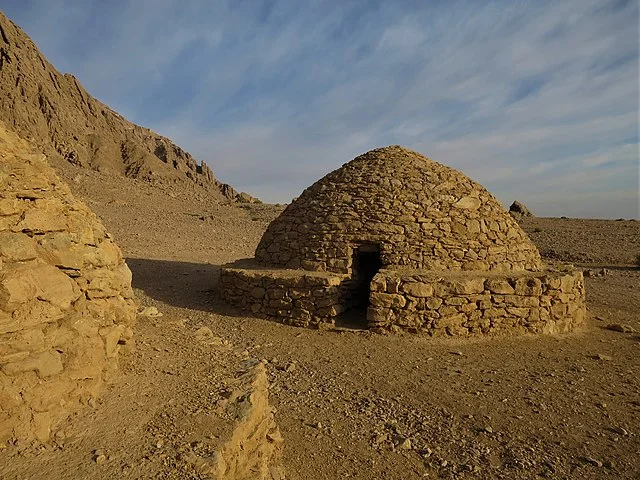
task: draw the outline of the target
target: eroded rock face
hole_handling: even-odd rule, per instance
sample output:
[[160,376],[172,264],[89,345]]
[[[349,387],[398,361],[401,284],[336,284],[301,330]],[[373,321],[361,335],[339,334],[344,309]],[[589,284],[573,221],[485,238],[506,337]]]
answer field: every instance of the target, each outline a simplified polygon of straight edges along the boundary
[[326,176],[307,189],[269,226],[256,251],[256,259],[265,265],[342,273],[351,273],[353,254],[358,245],[370,243],[378,246],[383,267],[391,265],[433,270],[523,271],[541,269],[541,261],[538,251],[515,221],[486,189],[457,171],[400,146],[390,146],[365,153]]
[[131,346],[135,313],[130,271],[126,265],[121,253],[97,217],[83,204],[74,199],[69,189],[46,163],[44,155],[33,152],[28,144],[9,131],[0,122],[0,443],[12,441],[48,440],[55,426],[80,404],[96,396],[103,381],[116,368],[119,351]]
[[146,128],[133,124],[101,102],[90,95],[73,75],[60,73],[50,64],[31,39],[0,11],[0,116],[12,130],[28,140],[49,156],[58,155],[68,162],[84,167],[114,172],[131,177],[165,185],[178,185],[181,189],[199,185],[215,196],[241,202],[256,202],[249,194],[237,192],[233,187],[218,180],[206,163],[198,161],[168,139]]

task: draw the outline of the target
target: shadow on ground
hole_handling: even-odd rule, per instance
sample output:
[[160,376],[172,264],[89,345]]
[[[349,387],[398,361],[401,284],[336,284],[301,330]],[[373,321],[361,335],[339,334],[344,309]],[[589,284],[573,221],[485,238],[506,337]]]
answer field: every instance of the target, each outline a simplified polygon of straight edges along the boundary
[[[134,258],[128,258],[126,261],[133,274],[132,284],[133,288],[142,290],[146,295],[153,299],[175,307],[184,308],[234,317],[245,317],[249,314],[227,304],[217,297],[217,287],[220,271],[220,265]],[[354,308],[340,315],[336,323],[336,329],[361,332],[368,331],[366,320],[366,308]]]
[[132,286],[137,289],[143,290],[145,294],[154,299],[173,306],[178,307],[211,312],[228,313],[223,304],[216,296],[216,290],[221,265],[135,258],[128,258],[126,261],[133,274]]

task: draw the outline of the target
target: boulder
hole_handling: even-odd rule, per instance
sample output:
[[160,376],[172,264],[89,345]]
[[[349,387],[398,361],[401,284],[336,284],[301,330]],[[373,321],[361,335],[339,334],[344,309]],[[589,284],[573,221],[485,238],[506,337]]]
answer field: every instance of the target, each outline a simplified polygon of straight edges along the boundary
[[533,215],[529,209],[525,205],[518,201],[514,201],[511,205],[509,209],[509,214],[516,218],[527,217],[532,217]]

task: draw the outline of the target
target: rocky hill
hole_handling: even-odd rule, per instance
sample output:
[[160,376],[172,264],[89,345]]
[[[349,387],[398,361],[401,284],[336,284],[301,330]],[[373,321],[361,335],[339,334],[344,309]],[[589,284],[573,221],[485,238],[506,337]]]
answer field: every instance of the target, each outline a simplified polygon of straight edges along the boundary
[[73,75],[59,72],[48,62],[31,39],[0,11],[0,117],[8,126],[49,156],[58,156],[76,165],[102,171],[110,171],[160,184],[178,185],[183,184],[200,185],[215,195],[242,202],[254,202],[254,198],[244,193],[239,193],[230,186],[217,180],[212,171],[204,162],[199,162],[167,138],[130,122],[88,93]]

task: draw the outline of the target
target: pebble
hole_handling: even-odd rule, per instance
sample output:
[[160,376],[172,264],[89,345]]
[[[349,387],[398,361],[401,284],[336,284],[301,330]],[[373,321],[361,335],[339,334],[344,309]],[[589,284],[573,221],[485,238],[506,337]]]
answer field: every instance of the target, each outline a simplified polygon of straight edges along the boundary
[[287,372],[291,372],[295,371],[296,367],[296,363],[295,362],[291,362],[285,367],[284,371]]
[[594,466],[598,467],[599,468],[603,466],[603,462],[600,461],[591,457],[585,457],[585,461],[589,463]]
[[407,438],[402,437],[398,438],[397,448],[401,449],[402,450],[411,450],[412,448],[412,444],[410,439],[408,438]]
[[153,306],[149,306],[149,307],[144,308],[138,313],[140,316],[144,316],[152,318],[156,318],[164,315],[160,312],[159,312],[157,308]]
[[613,359],[611,356],[599,353],[593,358],[595,358],[602,361],[612,361]]

